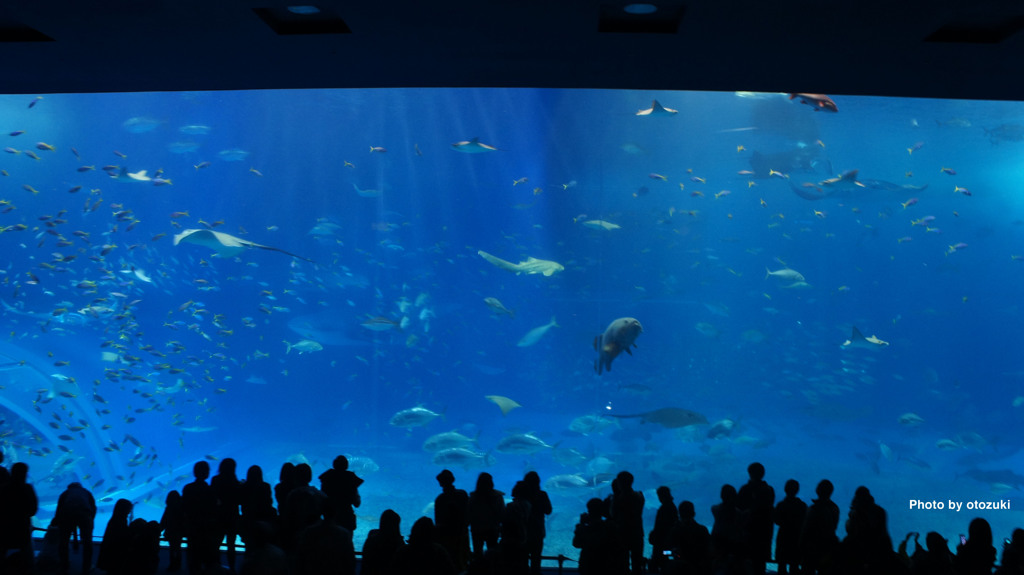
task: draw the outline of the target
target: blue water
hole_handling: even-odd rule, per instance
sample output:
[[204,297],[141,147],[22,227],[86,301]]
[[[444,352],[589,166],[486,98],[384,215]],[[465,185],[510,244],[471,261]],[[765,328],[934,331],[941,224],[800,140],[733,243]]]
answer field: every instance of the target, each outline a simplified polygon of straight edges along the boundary
[[[1018,103],[835,97],[839,113],[819,112],[777,94],[538,90],[409,90],[50,95],[0,97],[0,140],[20,153],[0,153],[3,234],[2,446],[8,462],[25,461],[45,505],[37,520],[44,525],[63,486],[77,478],[109,506],[119,496],[136,501],[136,516],[158,519],[166,491],[184,486],[195,460],[234,457],[243,471],[257,463],[272,482],[283,461],[309,462],[318,475],[342,452],[365,479],[357,546],[385,507],[399,510],[407,529],[439,492],[428,437],[457,429],[506,493],[528,469],[549,478],[572,474],[590,486],[550,489],[554,504],[546,552],[575,555],[567,541],[587,498],[608,495],[607,475],[629,468],[647,495],[651,526],[658,484],[693,502],[705,524],[722,483],[742,484],[750,461],[763,462],[778,493],[787,478],[798,478],[806,501],[821,478],[832,478],[841,508],[864,483],[888,511],[893,535],[936,529],[952,540],[976,514],[990,519],[998,538],[1024,522],[1019,511],[920,511],[908,509],[909,500],[1001,500],[1019,505],[1024,384],[1019,286],[1024,273],[1024,209],[1018,193],[1024,138],[1024,108]],[[618,317],[636,317],[644,327],[631,356],[622,354],[604,375],[595,374],[593,338]],[[206,246],[171,240],[186,229],[211,229],[307,258],[256,248],[220,258]],[[667,406],[704,414],[709,423],[676,429],[599,415],[633,415]],[[812,202],[795,194],[850,170],[870,184]],[[533,257],[565,266],[550,276],[511,273],[483,260],[479,249],[514,263]],[[441,415],[426,425],[407,429],[388,425],[395,413],[418,405]],[[501,452],[501,439],[525,433],[545,443],[533,454]],[[854,326],[890,344],[879,349],[842,349]],[[474,138],[498,150],[460,154],[451,144]],[[516,342],[554,317],[558,323],[529,348]],[[458,486],[471,490],[480,467],[455,467]],[[765,277],[765,268],[797,270],[803,284]],[[636,116],[654,98],[678,114]],[[506,396],[521,405],[505,415],[486,395]],[[402,325],[382,332],[361,325],[373,317]],[[285,352],[304,338],[320,343],[322,350]],[[732,432],[709,438],[711,423],[730,420]],[[515,317],[491,312],[488,296],[515,310]],[[170,184],[130,181],[141,170]],[[592,219],[621,226],[608,231],[583,225]],[[768,165],[752,166],[753,153],[772,155]]]

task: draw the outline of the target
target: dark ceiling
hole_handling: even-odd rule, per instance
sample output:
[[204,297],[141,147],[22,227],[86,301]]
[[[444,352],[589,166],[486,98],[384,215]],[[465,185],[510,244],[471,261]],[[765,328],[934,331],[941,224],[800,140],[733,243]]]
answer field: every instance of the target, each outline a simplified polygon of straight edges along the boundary
[[334,0],[308,0],[321,12],[303,18],[286,10],[306,0],[5,0],[0,6],[0,48],[5,63],[0,92],[17,93],[351,87],[442,86],[561,87],[763,91],[1024,100],[1024,33],[1024,4],[1002,0],[850,0],[846,1],[692,0],[686,2],[650,0],[659,9],[651,16],[630,16],[623,9],[627,2],[574,0],[416,0],[343,2]]

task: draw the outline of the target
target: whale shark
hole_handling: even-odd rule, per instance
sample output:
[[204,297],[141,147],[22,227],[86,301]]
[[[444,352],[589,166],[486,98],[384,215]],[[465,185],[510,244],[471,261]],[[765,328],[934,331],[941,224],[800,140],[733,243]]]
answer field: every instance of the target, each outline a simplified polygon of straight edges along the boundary
[[219,255],[223,257],[231,257],[239,254],[248,249],[256,248],[284,253],[289,256],[313,263],[312,260],[281,249],[252,242],[224,233],[211,230],[199,229],[187,229],[173,237],[173,246],[183,242],[201,245],[212,249]]
[[686,427],[688,426],[708,423],[707,418],[703,415],[693,411],[681,408],[672,407],[668,407],[646,412],[629,415],[624,415],[606,414],[607,416],[621,419],[630,418],[639,418],[642,423],[653,423],[671,429]]

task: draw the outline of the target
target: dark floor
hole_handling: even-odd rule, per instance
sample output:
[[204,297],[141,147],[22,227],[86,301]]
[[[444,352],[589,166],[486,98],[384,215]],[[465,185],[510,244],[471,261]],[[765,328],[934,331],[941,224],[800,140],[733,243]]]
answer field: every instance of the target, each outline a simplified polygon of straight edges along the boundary
[[[37,560],[36,575],[58,575],[60,571],[56,564],[48,565],[47,554],[44,550],[43,539],[35,539],[34,543]],[[70,574],[75,575],[81,573],[81,557],[82,547],[72,545],[70,551]],[[558,560],[552,557],[550,560],[545,560],[541,575],[559,575]],[[160,548],[160,559],[159,574],[168,573],[168,550],[165,546]],[[566,560],[563,565],[565,573],[576,573],[575,560]],[[94,565],[99,553],[100,541],[94,542],[93,559]],[[244,557],[244,552],[239,550],[236,566],[240,567]],[[91,572],[94,575],[103,575],[104,571],[94,567]],[[176,572],[187,575],[187,568],[183,565],[181,570]],[[222,551],[222,562],[226,560]],[[229,573],[225,565],[224,573]]]

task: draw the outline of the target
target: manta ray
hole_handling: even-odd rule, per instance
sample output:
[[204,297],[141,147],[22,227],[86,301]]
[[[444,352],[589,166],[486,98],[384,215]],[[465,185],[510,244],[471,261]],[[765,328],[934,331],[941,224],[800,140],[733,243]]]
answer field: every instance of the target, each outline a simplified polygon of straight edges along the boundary
[[881,340],[873,335],[869,337],[865,337],[856,326],[853,326],[851,337],[840,346],[844,349],[853,348],[858,348],[876,350],[890,346],[888,342]]
[[636,114],[638,116],[669,116],[677,114],[678,110],[667,108],[663,106],[655,99],[652,103],[652,108],[639,110]]
[[693,411],[685,409],[672,407],[668,407],[642,413],[629,415],[621,415],[607,414],[608,416],[622,419],[627,418],[639,418],[642,423],[652,423],[660,425],[666,428],[672,429],[708,423],[707,418],[703,415]]
[[198,244],[212,249],[219,255],[223,257],[235,256],[248,249],[256,248],[280,252],[292,257],[313,263],[310,259],[291,253],[282,249],[251,242],[225,233],[203,229],[187,229],[174,236],[173,242],[175,246],[183,242]]
[[478,153],[483,153],[496,151],[499,150],[495,147],[481,143],[478,138],[475,137],[470,140],[457,142],[451,145],[452,149],[464,153],[469,153],[473,154]]
[[545,276],[549,277],[556,272],[564,270],[564,266],[554,261],[544,260],[529,257],[524,261],[515,264],[492,255],[481,250],[477,253],[491,264],[503,269],[514,272],[518,275],[523,273],[528,274],[535,274],[540,273]]

